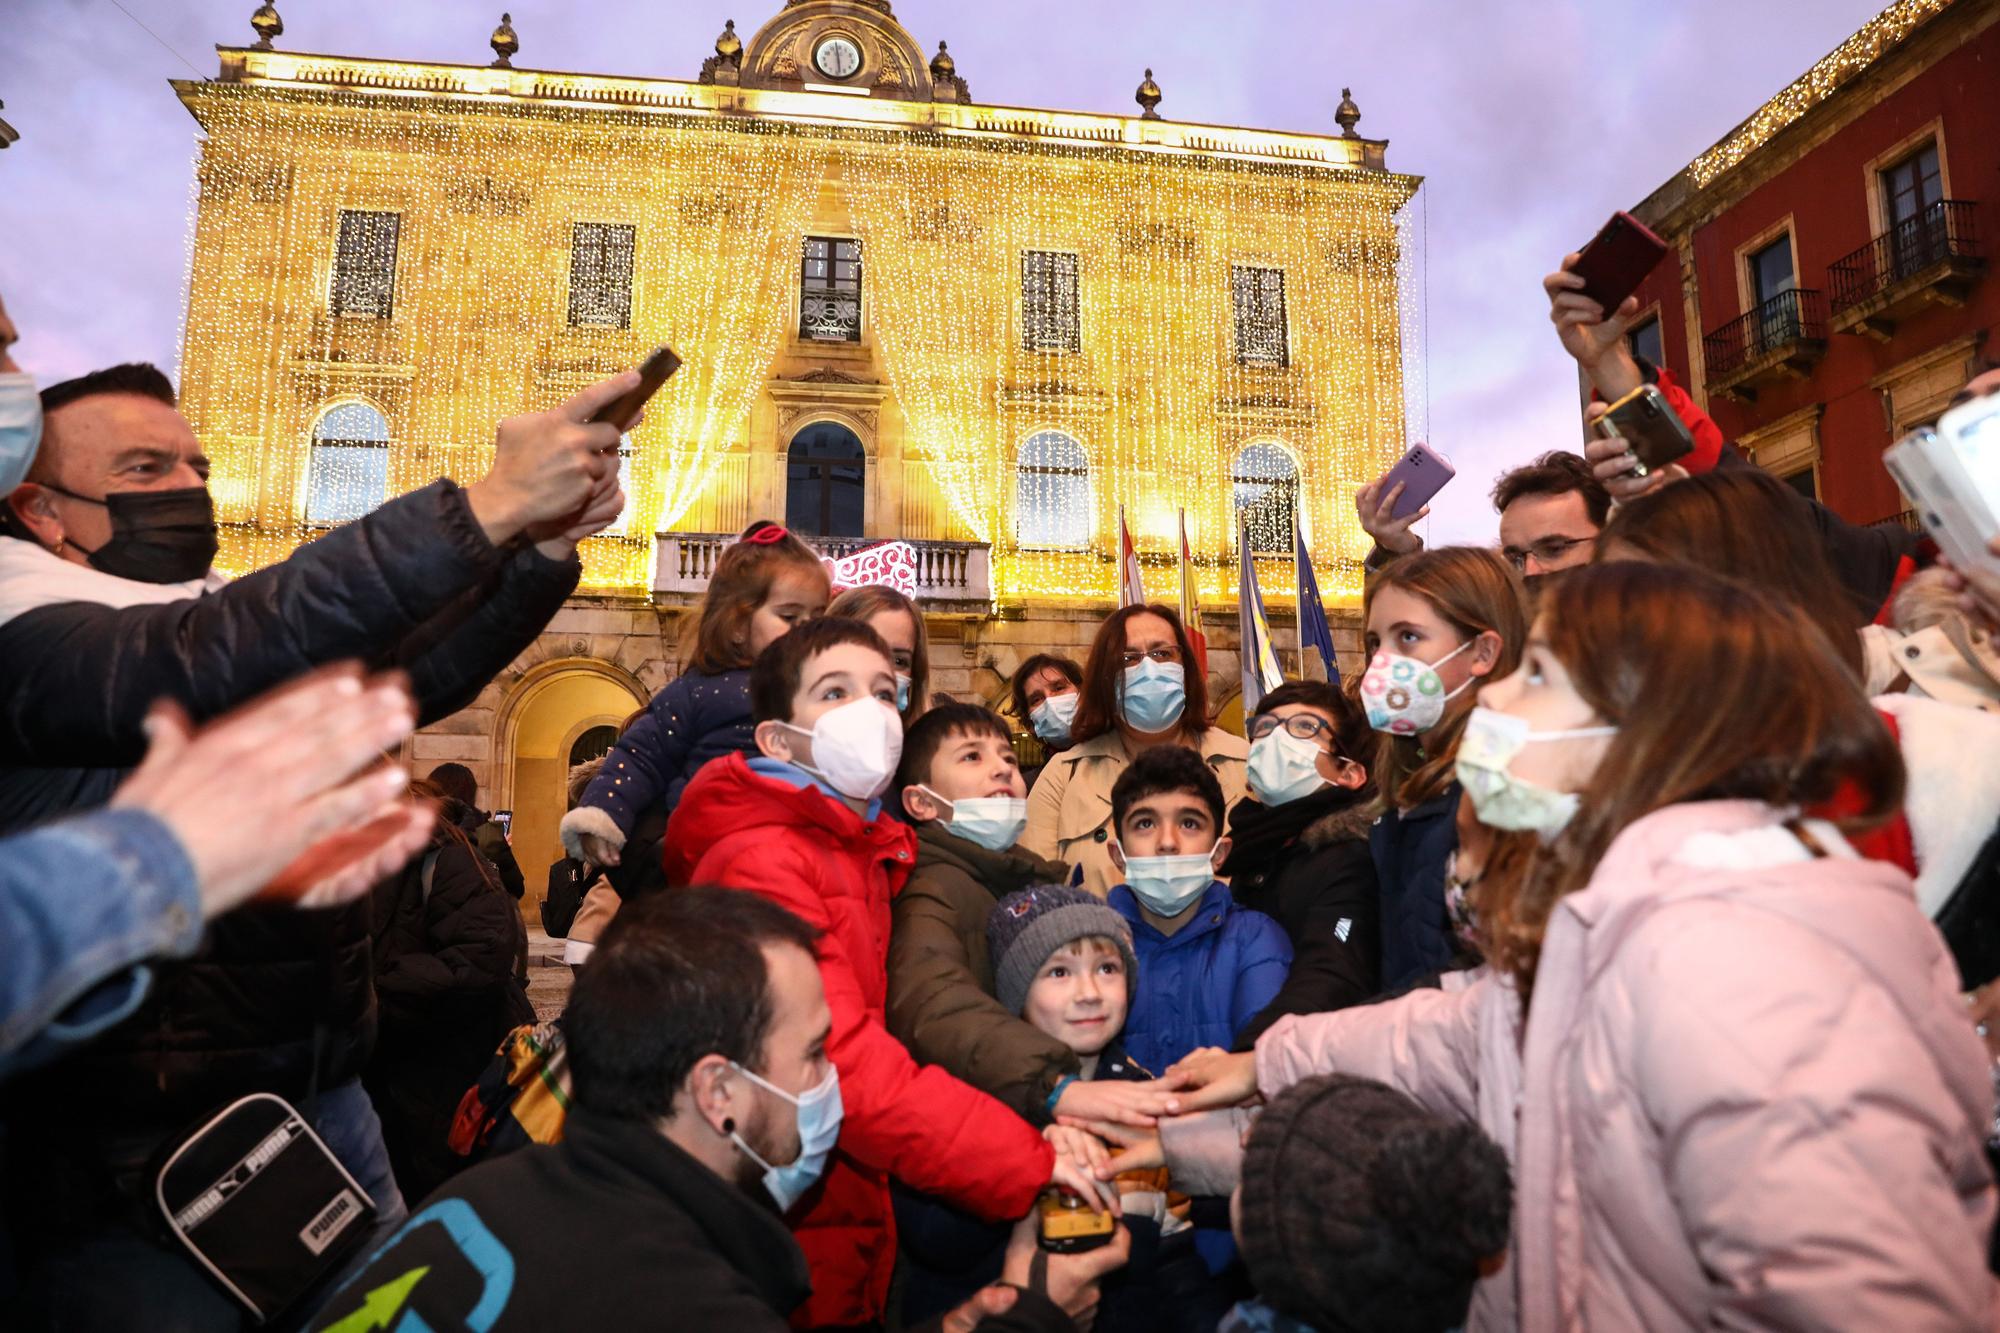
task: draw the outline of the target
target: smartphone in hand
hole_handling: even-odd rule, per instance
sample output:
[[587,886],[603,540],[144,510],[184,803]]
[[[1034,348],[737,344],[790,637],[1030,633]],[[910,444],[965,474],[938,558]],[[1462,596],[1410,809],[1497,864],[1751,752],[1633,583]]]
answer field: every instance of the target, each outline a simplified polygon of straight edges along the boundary
[[1379,494],[1386,496],[1400,483],[1405,487],[1390,513],[1392,518],[1401,519],[1414,514],[1433,499],[1438,492],[1455,476],[1455,467],[1444,457],[1422,441],[1410,447],[1404,456],[1381,480]]
[[1060,1190],[1048,1190],[1037,1201],[1037,1234],[1040,1247],[1049,1252],[1066,1254],[1083,1252],[1100,1247],[1110,1242],[1116,1234],[1117,1220],[1109,1211],[1097,1211],[1089,1202]]
[[1989,553],[1988,544],[2000,531],[2000,395],[1970,400],[1946,413],[1934,428],[1921,428],[1888,449],[1883,462],[1914,507],[1921,523],[1946,557],[1961,569],[2000,570],[2000,560]]
[[644,406],[659,389],[683,364],[682,360],[670,347],[660,346],[639,367],[641,378],[638,386],[602,409],[590,419],[592,423],[606,422],[618,425],[622,432],[637,420]]
[[1627,212],[1617,212],[1582,250],[1569,270],[1584,279],[1583,293],[1602,307],[1607,318],[1638,288],[1669,250],[1668,243]]
[[1644,384],[1611,404],[1596,425],[1601,435],[1623,439],[1638,463],[1630,475],[1643,477],[1690,454],[1696,446],[1693,437],[1665,397],[1654,385]]

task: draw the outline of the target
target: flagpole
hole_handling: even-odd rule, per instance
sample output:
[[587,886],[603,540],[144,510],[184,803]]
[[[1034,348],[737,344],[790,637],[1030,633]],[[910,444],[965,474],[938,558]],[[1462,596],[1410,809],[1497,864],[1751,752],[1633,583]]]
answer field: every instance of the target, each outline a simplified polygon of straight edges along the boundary
[[1303,555],[1298,504],[1299,496],[1295,487],[1292,533],[1295,582],[1295,638],[1299,679],[1304,681],[1309,679],[1306,666],[1304,634],[1304,578],[1300,566]]

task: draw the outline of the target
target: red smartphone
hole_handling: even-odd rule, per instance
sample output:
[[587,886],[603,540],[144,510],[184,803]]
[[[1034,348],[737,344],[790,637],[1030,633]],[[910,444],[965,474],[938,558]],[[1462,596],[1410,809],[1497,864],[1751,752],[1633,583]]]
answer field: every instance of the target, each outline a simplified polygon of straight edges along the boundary
[[1415,513],[1430,501],[1455,475],[1455,469],[1451,463],[1425,443],[1419,441],[1409,449],[1404,456],[1381,480],[1379,494],[1386,495],[1399,483],[1405,486],[1404,492],[1397,500],[1391,513],[1392,518],[1400,519]]
[[1668,244],[1628,212],[1617,212],[1585,247],[1569,270],[1585,279],[1583,294],[1598,303],[1609,317],[1640,285],[1668,252]]
[[643,407],[658,390],[682,365],[682,360],[670,347],[660,346],[639,367],[641,378],[639,385],[598,412],[590,419],[592,423],[608,422],[618,425],[621,430],[628,429]]

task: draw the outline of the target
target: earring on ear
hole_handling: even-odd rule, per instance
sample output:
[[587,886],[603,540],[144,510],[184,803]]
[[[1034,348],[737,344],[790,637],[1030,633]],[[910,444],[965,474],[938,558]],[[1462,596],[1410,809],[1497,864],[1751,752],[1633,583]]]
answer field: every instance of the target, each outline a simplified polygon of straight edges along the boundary
[[725,1117],[722,1126],[722,1132],[726,1135],[734,1134],[735,1130],[735,1123],[733,1117]]

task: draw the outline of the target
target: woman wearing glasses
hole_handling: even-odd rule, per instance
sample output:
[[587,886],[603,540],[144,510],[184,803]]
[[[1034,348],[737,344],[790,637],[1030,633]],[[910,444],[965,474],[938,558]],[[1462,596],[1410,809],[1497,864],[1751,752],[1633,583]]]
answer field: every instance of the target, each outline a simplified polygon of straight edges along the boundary
[[1280,1016],[1337,1010],[1372,999],[1379,989],[1380,951],[1378,884],[1368,844],[1374,791],[1363,759],[1374,747],[1373,733],[1364,715],[1331,684],[1290,681],[1264,697],[1249,724],[1248,795],[1233,807],[1228,821],[1232,850],[1220,869],[1237,903],[1275,918],[1291,940],[1295,957],[1284,988],[1239,1035],[1237,1049],[1246,1050]]
[[1156,745],[1178,745],[1197,752],[1216,775],[1228,806],[1245,796],[1248,749],[1244,739],[1209,724],[1206,679],[1194,663],[1193,648],[1176,612],[1163,604],[1122,607],[1100,626],[1085,664],[1081,697],[1071,726],[1072,747],[1051,758],[1030,795],[1028,827],[1018,846],[1082,871],[1082,886],[1102,898],[1123,877],[1110,861],[1111,788],[1133,758]]

